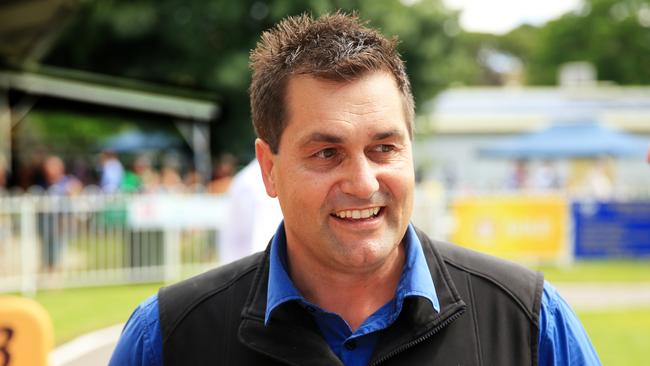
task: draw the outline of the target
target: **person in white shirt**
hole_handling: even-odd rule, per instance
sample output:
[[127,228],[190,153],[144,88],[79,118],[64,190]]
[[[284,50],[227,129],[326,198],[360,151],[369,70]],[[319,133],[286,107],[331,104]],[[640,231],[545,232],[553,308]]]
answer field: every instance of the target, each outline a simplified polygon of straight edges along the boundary
[[257,159],[253,159],[250,163],[235,176],[227,192],[229,200],[226,224],[220,231],[219,250],[220,264],[226,264],[255,252],[264,250],[282,219],[282,213],[277,198],[271,198],[266,193]]

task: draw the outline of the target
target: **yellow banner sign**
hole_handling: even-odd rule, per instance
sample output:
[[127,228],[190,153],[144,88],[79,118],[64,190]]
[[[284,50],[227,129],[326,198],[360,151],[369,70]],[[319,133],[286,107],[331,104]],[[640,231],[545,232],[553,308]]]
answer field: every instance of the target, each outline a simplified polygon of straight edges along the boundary
[[566,253],[567,237],[568,203],[561,197],[544,195],[542,196],[494,196],[463,198],[455,201],[452,208],[454,223],[451,238],[452,242],[482,252],[504,258],[523,261],[561,261]]

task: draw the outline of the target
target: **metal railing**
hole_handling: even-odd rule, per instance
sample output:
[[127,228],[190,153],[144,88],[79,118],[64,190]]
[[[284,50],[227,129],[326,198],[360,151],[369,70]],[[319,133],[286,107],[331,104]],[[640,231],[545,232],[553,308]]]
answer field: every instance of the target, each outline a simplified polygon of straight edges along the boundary
[[[18,292],[29,294],[44,289],[152,282],[172,282],[219,265],[219,231],[225,220],[228,197],[201,193],[165,194],[116,194],[86,193],[74,196],[61,196],[42,194],[0,195],[0,292]],[[423,191],[417,195],[414,210],[419,220],[414,220],[424,231],[438,232],[436,217],[440,216],[444,201],[433,198]]]
[[163,281],[173,281],[216,265],[218,261],[218,231],[223,219],[225,197],[203,194],[153,195],[119,195],[85,194],[72,197],[45,195],[0,196],[0,292],[20,292],[28,294],[40,289]]
[[[219,265],[219,231],[225,221],[228,201],[227,197],[201,193],[165,194],[114,194],[86,193],[70,197],[41,194],[0,195],[0,292],[20,292],[28,295],[42,289],[152,282],[172,282]],[[449,205],[459,198],[445,193],[442,187],[421,185],[416,189],[412,222],[434,238],[447,240],[454,225]],[[617,201],[648,200],[647,190],[617,195]],[[555,193],[572,200],[561,192]],[[476,196],[487,193],[477,191]],[[572,239],[567,237],[566,241],[570,244]]]

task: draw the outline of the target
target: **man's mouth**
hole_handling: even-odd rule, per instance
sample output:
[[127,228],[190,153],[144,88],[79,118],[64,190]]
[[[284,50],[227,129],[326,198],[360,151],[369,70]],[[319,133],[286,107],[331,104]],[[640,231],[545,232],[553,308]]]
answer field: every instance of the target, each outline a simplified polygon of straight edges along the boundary
[[338,211],[332,214],[334,216],[340,219],[345,219],[360,220],[367,219],[378,216],[382,212],[382,207],[370,207],[372,208],[360,209],[344,210]]

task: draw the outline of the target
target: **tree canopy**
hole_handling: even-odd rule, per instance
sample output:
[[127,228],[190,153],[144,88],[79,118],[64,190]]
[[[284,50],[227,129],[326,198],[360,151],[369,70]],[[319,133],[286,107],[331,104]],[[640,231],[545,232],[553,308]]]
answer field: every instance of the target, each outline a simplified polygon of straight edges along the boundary
[[258,0],[107,0],[103,1],[82,1],[77,13],[43,64],[59,66],[218,93],[223,112],[212,139],[217,151],[230,151],[240,155],[252,152],[253,131],[250,121],[247,89],[249,84],[248,56],[262,32],[286,16],[307,12],[316,15],[340,10],[358,12],[359,16],[388,35],[397,35],[400,40],[399,49],[405,60],[418,107],[448,85],[496,85],[505,83],[503,74],[520,68],[525,83],[532,85],[550,85],[556,82],[557,71],[561,64],[572,61],[587,61],[595,64],[599,79],[621,84],[648,84],[650,79],[650,5],[647,0],[585,0],[582,8],[540,27],[524,25],[503,36],[465,33],[458,26],[458,14],[443,7],[440,0],[309,0],[305,1],[285,0],[264,1]]
[[219,149],[239,153],[252,148],[252,129],[250,121],[247,89],[249,84],[248,55],[258,40],[261,33],[286,16],[307,12],[318,15],[339,10],[358,11],[359,16],[388,35],[397,35],[401,41],[399,48],[406,62],[417,100],[427,100],[455,79],[461,79],[471,63],[459,61],[466,57],[453,39],[460,33],[455,14],[442,7],[439,0],[421,0],[409,5],[407,1],[393,0],[384,1],[362,0],[313,0],[305,1],[277,0],[272,2],[248,0],[237,1],[221,0],[109,0],[99,2],[85,1],[51,53],[45,60],[45,64],[217,92],[224,111],[212,140]]

